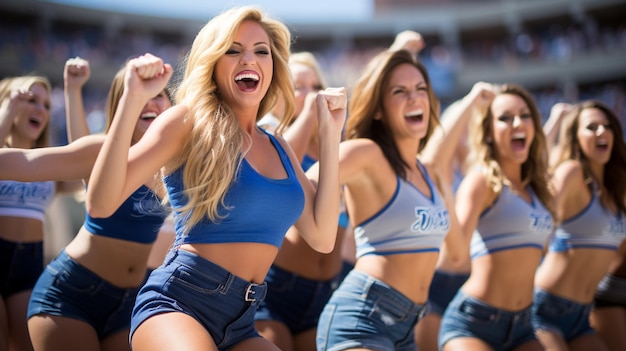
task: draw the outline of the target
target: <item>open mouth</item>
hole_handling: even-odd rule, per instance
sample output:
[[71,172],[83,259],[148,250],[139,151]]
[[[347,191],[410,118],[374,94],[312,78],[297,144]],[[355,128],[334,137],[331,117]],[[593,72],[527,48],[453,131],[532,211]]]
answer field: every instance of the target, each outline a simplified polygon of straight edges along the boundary
[[240,74],[235,77],[235,82],[241,91],[254,91],[256,88],[259,82],[259,76],[253,73],[247,73],[243,74]]
[[39,128],[42,124],[41,120],[40,120],[36,118],[31,117],[28,121],[30,125],[36,128]]
[[422,122],[424,117],[424,114],[422,109],[420,109],[410,112],[410,113],[405,115],[405,118],[412,122]]
[[146,112],[140,116],[140,119],[146,121],[153,121],[157,116],[158,115],[154,112]]
[[609,147],[608,142],[605,140],[598,140],[596,144],[596,148],[600,151],[607,151]]
[[513,149],[518,150],[522,150],[525,148],[526,144],[526,135],[523,133],[517,133],[513,135],[511,142]]

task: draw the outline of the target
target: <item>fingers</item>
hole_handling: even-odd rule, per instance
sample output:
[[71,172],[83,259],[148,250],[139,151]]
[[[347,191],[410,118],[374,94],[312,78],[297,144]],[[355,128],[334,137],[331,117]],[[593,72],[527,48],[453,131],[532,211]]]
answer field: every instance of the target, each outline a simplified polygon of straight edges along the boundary
[[324,107],[319,104],[326,104],[328,110],[332,111],[347,108],[347,99],[346,92],[344,87],[339,88],[327,88],[319,92],[317,100],[318,102],[318,107]]
[[78,57],[71,58],[66,61],[65,66],[70,74],[77,74],[83,72],[88,69],[89,69],[89,62],[86,60],[77,56]]
[[168,72],[168,68],[171,70],[171,66],[165,67],[170,65],[165,65],[162,59],[149,53],[143,55],[129,61],[129,66],[133,72],[135,72],[140,78],[145,80],[159,77]]

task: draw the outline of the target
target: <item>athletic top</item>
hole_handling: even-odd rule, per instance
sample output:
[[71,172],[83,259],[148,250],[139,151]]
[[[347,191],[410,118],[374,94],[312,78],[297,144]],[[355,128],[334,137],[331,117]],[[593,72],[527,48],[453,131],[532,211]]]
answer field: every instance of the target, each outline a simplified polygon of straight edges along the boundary
[[153,243],[156,239],[158,232],[169,212],[169,210],[163,207],[158,197],[147,186],[143,185],[128,198],[123,203],[110,217],[104,218],[93,218],[87,213],[85,217],[84,226],[86,230],[95,235],[146,244]]
[[481,214],[477,227],[472,236],[470,250],[472,259],[487,254],[503,250],[508,250],[529,247],[534,247],[541,250],[546,245],[547,241],[553,230],[552,216],[535,196],[530,187],[527,188],[530,194],[531,200],[530,204],[516,194],[507,186],[503,186],[502,190],[493,204]]
[[28,218],[34,219],[42,221],[45,219],[45,211],[53,199],[56,191],[55,186],[55,182],[51,181],[39,182],[22,182],[6,180],[0,181],[0,216],[6,216]]
[[314,164],[318,161],[309,155],[307,154],[306,153],[303,157],[303,160],[301,164],[304,171],[306,171]]
[[[241,163],[235,179],[227,191],[224,200],[225,207],[220,205],[217,212],[225,217],[213,222],[206,216],[184,235],[183,233],[186,220],[179,210],[174,213],[176,236],[176,245],[187,243],[215,243],[248,242],[269,244],[280,248],[286,231],[291,227],[300,216],[304,207],[304,193],[287,154],[275,137],[266,132],[277,151],[287,174],[287,178],[278,180],[268,178],[258,173],[244,158]],[[183,166],[163,178],[174,210],[186,204],[188,199],[184,192],[184,187],[182,179]]]
[[560,226],[556,228],[555,234],[551,241],[549,250],[555,252],[561,252],[576,248],[592,248],[616,250],[621,243],[626,237],[624,222],[624,218],[622,213],[614,214],[604,207],[602,205],[594,190],[591,200],[583,210],[571,218],[563,221]]
[[355,227],[354,231],[356,246],[356,257],[358,258],[367,254],[386,255],[405,253],[430,252],[438,252],[441,245],[450,228],[449,215],[442,198],[422,165],[418,162],[420,168],[430,189],[431,197],[427,197],[412,184],[398,177],[396,190],[390,201],[376,214]]

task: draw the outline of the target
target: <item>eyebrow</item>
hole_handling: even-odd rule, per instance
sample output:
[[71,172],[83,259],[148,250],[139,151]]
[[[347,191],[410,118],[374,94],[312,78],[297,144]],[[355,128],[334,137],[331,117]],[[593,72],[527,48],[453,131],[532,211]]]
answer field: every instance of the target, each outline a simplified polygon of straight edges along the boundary
[[[269,45],[269,43],[261,41],[261,42],[254,43],[253,46],[262,45]],[[240,46],[243,46],[243,44],[236,41],[233,41],[233,44],[236,44]]]

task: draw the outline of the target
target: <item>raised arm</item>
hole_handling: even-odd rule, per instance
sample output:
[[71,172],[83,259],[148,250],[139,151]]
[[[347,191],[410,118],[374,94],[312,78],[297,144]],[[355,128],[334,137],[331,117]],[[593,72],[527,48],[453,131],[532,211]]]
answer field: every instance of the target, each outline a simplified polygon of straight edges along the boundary
[[63,76],[64,80],[64,92],[66,112],[66,124],[68,141],[71,142],[79,138],[90,134],[90,132],[85,113],[83,100],[82,89],[84,85],[90,77],[90,67],[88,61],[78,57],[66,60]]
[[421,50],[425,47],[425,42],[421,34],[417,32],[410,30],[406,30],[397,34],[392,44],[389,48],[389,50],[400,50],[402,49],[407,50],[412,53],[414,57],[418,55]]
[[301,235],[313,249],[323,253],[328,253],[332,251],[335,245],[337,227],[340,210],[339,157],[339,146],[346,115],[347,100],[344,88],[328,88],[317,94],[316,106],[318,113],[318,131],[320,139],[319,151],[320,159],[316,167],[312,167],[312,173],[305,176],[304,172],[298,167],[298,176],[306,195],[305,207],[302,215],[295,224]]
[[0,140],[3,147],[11,132],[16,116],[17,116],[25,112],[28,107],[28,105],[33,97],[33,93],[29,91],[14,90],[14,91],[7,92],[6,96],[0,103]]
[[317,104],[316,100],[318,93],[313,91],[306,96],[304,105],[301,113],[293,122],[283,134],[284,138],[290,145],[301,163],[308,147],[314,134],[317,129]]
[[449,178],[451,164],[456,150],[463,136],[467,131],[468,125],[474,112],[486,109],[494,97],[493,87],[491,84],[483,82],[476,82],[469,93],[456,103],[449,107],[441,119],[441,124],[434,132],[431,136],[427,144],[420,154],[420,160],[430,168],[435,168],[435,172],[440,176],[444,176],[447,184],[453,180]]
[[150,181],[162,166],[174,158],[182,147],[187,134],[182,131],[184,124],[183,120],[187,109],[181,105],[168,109],[157,118],[139,141],[131,147],[131,140],[135,126],[143,108],[149,99],[163,90],[173,72],[172,67],[150,53],[128,61],[126,68],[124,91],[102,148],[95,163],[87,193],[86,206],[89,213],[95,217],[109,217],[129,195],[143,184]]

